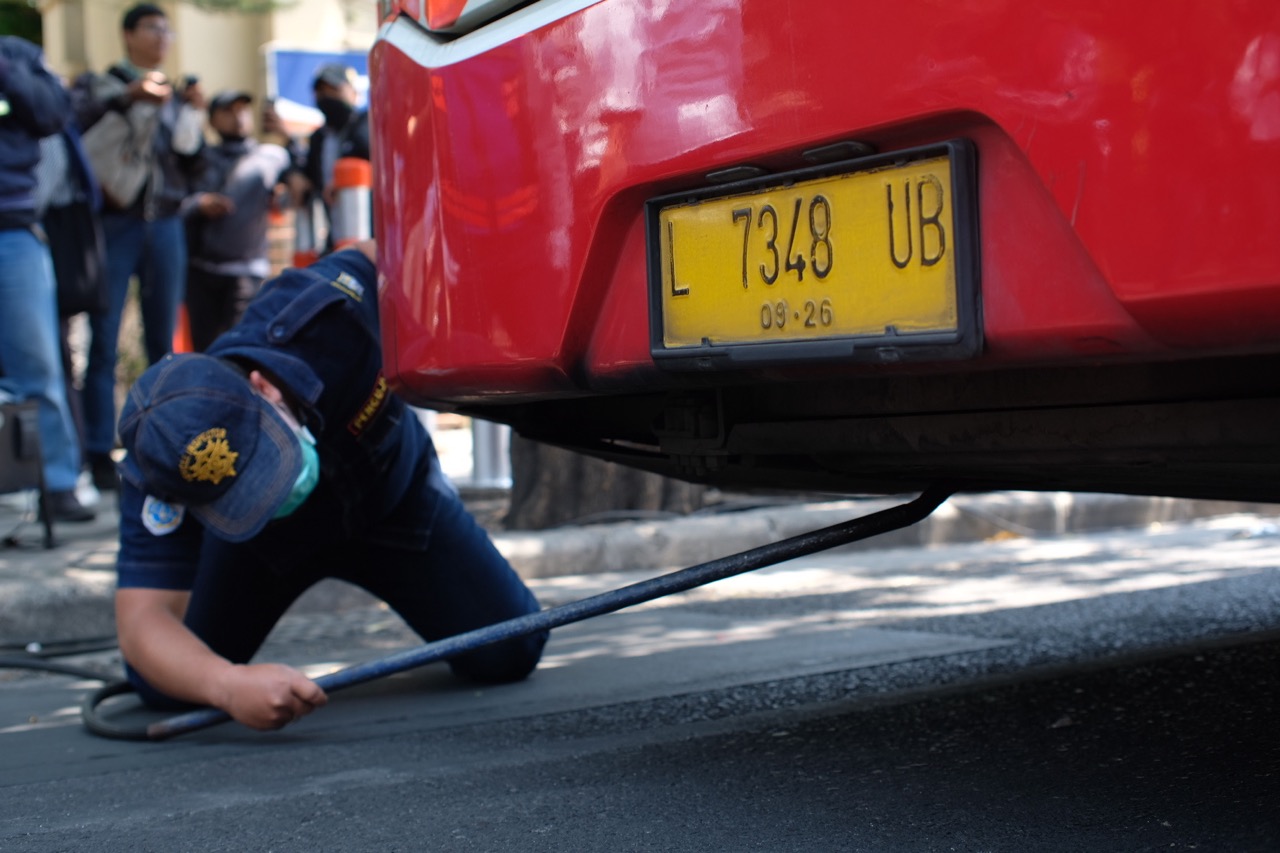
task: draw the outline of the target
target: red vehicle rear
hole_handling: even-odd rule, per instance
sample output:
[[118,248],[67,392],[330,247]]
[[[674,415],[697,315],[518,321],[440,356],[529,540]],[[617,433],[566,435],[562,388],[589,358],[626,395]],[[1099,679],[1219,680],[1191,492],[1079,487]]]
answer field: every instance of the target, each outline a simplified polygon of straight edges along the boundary
[[1280,500],[1280,5],[1264,0],[1178,6],[1150,2],[814,3],[797,0],[534,0],[389,3],[371,64],[384,346],[389,380],[416,402],[508,423],[524,435],[656,471],[720,485],[905,492],[942,480],[963,488],[1065,489]]

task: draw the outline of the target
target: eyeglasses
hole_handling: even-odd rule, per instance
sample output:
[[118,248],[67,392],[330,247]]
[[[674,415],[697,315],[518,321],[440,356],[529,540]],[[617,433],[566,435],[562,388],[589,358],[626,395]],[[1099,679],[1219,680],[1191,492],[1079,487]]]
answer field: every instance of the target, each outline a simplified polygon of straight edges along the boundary
[[162,38],[171,39],[176,36],[177,32],[163,25],[142,25],[136,28],[152,34],[157,35]]

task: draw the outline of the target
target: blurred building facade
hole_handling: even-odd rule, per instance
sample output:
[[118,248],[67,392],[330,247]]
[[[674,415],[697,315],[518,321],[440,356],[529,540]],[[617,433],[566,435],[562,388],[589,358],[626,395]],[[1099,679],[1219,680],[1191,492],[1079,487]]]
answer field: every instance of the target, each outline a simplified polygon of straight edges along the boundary
[[[165,10],[175,35],[164,71],[176,80],[186,75],[198,76],[207,95],[222,89],[237,89],[252,92],[259,101],[282,94],[276,61],[282,57],[296,65],[310,54],[318,54],[316,62],[348,54],[359,63],[373,42],[378,28],[376,0],[283,0],[274,11],[253,14],[239,11],[211,11],[181,0],[150,0]],[[88,69],[101,72],[124,56],[120,28],[123,12],[137,0],[42,0],[43,47],[50,66],[69,79]],[[286,114],[291,124],[306,124],[310,116]]]

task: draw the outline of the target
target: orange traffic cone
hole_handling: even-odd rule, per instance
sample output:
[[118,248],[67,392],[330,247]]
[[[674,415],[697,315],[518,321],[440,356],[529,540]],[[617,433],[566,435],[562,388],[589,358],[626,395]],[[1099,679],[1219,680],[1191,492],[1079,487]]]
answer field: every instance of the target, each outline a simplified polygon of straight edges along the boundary
[[295,209],[294,228],[294,248],[292,266],[299,268],[308,266],[318,259],[321,246],[317,234],[317,215],[324,215],[318,199],[307,198]]
[[172,352],[177,353],[189,353],[194,351],[190,328],[189,316],[185,304],[179,304],[178,312],[174,335],[172,341]]
[[372,173],[371,162],[360,158],[347,157],[338,159],[335,164],[333,176],[334,201],[330,211],[331,236],[334,248],[340,248],[371,237]]

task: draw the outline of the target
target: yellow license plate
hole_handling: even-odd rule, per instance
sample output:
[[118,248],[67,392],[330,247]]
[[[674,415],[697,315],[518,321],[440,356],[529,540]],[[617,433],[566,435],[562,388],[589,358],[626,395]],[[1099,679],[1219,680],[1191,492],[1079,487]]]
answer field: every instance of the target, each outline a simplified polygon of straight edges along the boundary
[[660,335],[655,334],[655,351],[842,339],[886,339],[909,347],[913,338],[932,341],[961,335],[966,316],[958,283],[966,264],[967,199],[957,199],[952,147],[916,160],[883,162],[867,167],[850,164],[850,171],[802,180],[776,181],[731,194],[686,200],[659,200],[650,222],[651,283]]

